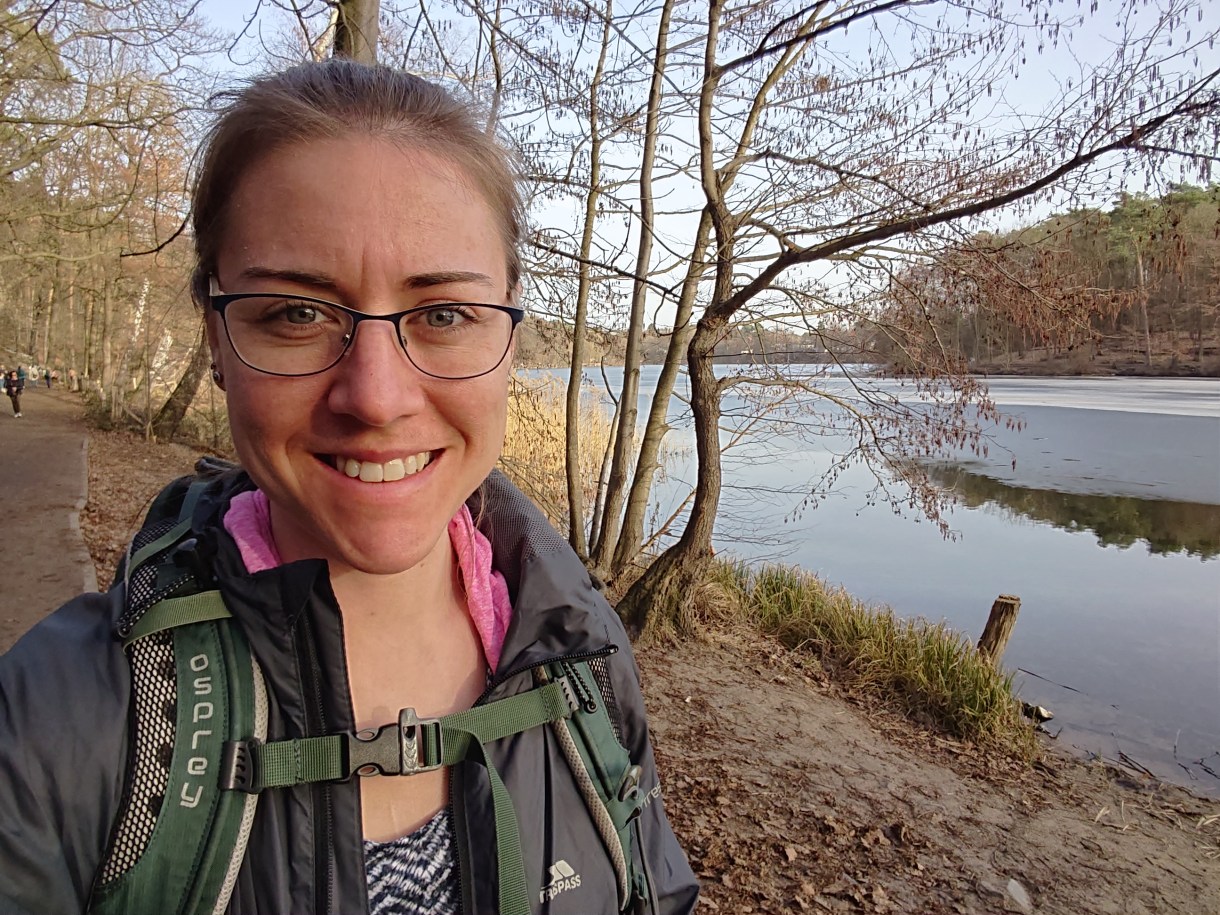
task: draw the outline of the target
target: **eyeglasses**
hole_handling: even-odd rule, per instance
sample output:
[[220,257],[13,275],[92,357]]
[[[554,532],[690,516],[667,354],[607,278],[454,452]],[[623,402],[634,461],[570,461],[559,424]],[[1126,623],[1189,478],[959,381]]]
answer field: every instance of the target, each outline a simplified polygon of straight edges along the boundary
[[211,278],[210,303],[221,317],[231,346],[241,361],[257,371],[278,376],[306,376],[322,373],[336,365],[352,345],[359,323],[366,321],[388,321],[395,325],[401,347],[410,362],[422,373],[441,379],[458,380],[478,377],[494,371],[507,355],[515,328],[525,316],[520,307],[474,303],[446,303],[416,307],[392,314],[368,314],[323,299],[278,293],[221,293],[215,278]]

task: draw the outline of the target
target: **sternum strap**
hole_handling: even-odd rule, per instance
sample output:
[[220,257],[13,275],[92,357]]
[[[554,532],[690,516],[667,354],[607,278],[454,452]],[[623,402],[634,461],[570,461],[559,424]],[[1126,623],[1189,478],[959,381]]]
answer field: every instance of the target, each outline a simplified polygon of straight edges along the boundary
[[[417,760],[398,760],[402,725],[383,726],[374,738],[366,740],[345,734],[274,741],[249,747],[253,762],[253,776],[245,790],[255,791],[312,782],[347,779],[361,769],[372,767],[384,774],[407,774],[456,764],[466,759],[473,745],[485,744],[545,724],[569,717],[572,712],[559,682],[554,682],[530,691],[436,719],[414,719],[418,752]],[[373,749],[383,744],[384,752]]]
[[[529,915],[532,911],[527,893],[518,826],[512,800],[486,750],[487,743],[572,716],[573,712],[561,680],[520,694],[437,719],[419,719],[410,708],[402,711],[398,724],[383,726],[373,739],[364,740],[348,734],[249,744],[241,748],[254,765],[229,767],[234,772],[244,769],[246,773],[242,790],[255,791],[310,782],[346,779],[356,772],[374,769],[384,774],[408,774],[456,764],[473,752],[486,768],[492,791],[499,877],[499,915]],[[229,753],[230,762],[241,754]]]

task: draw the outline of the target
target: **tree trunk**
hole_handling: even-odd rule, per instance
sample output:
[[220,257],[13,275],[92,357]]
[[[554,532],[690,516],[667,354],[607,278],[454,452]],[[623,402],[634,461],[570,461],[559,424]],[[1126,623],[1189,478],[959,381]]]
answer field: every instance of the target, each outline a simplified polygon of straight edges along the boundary
[[585,530],[583,483],[581,477],[579,419],[583,382],[588,302],[591,286],[591,253],[601,194],[601,159],[602,141],[599,97],[611,33],[612,0],[608,0],[604,16],[600,53],[589,89],[590,168],[580,252],[577,296],[569,379],[566,395],[565,446],[565,466],[569,512],[569,543],[579,557],[586,558],[589,554]]
[[[621,408],[621,400],[616,400],[614,412],[611,421],[609,439],[603,454],[602,464],[598,474],[595,501],[590,528],[595,538],[601,529],[612,457],[617,433],[619,412]],[[591,551],[595,551],[598,547],[595,539],[590,545]]]
[[[643,511],[639,512],[638,523],[629,500],[627,518],[621,516],[628,486],[627,467],[634,447],[638,410],[639,368],[643,360],[643,335],[647,285],[655,228],[655,209],[653,177],[660,126],[660,112],[664,97],[664,78],[668,60],[668,40],[674,1],[665,0],[659,20],[645,120],[639,172],[640,234],[637,250],[625,357],[623,386],[619,403],[617,435],[600,529],[597,538],[596,566],[617,575],[626,567],[625,553],[633,559],[642,541]],[[636,474],[629,480],[633,500],[641,484],[646,494],[650,492],[660,438],[664,436],[666,412],[683,349],[670,345],[666,364],[653,396],[645,437],[636,460]],[[675,329],[686,324],[686,320],[675,320]],[[645,479],[639,476],[642,467]],[[656,419],[659,408],[661,420]]]
[[200,339],[189,363],[170,397],[157,414],[152,424],[152,434],[158,441],[170,441],[175,437],[188,410],[196,395],[210,363],[210,351],[206,335],[201,330]]
[[78,341],[76,337],[76,284],[75,273],[68,283],[66,308],[68,325],[67,330],[67,349],[65,370],[70,368],[75,370],[79,362],[79,352]]
[[1144,342],[1144,359],[1146,367],[1151,365],[1151,349],[1150,328],[1148,310],[1148,296],[1145,284],[1145,278],[1144,261],[1142,252],[1137,246],[1136,253],[1137,275],[1138,290],[1140,309],[1143,324]]
[[699,283],[703,276],[706,263],[704,258],[711,231],[711,214],[705,208],[697,231],[691,259],[675,318],[675,323],[663,367],[658,379],[640,449],[620,533],[610,569],[612,578],[621,573],[637,558],[644,540],[644,526],[652,487],[659,464],[660,449],[668,429],[668,412],[677,377],[694,330],[691,320]]
[[111,285],[104,275],[102,279],[101,350],[100,385],[103,398],[109,404],[111,420],[116,420],[118,416],[118,393],[115,382],[115,371],[112,341],[114,335],[112,331],[112,306]]
[[376,64],[379,33],[379,0],[339,0],[335,25],[333,57],[345,57],[360,63],[371,65]]
[[686,600],[712,557],[712,538],[722,485],[719,432],[721,388],[713,372],[712,352],[726,322],[705,316],[697,326],[689,347],[689,368],[691,379],[691,405],[694,416],[698,471],[695,496],[687,526],[678,542],[663,553],[632,586],[616,608],[630,633],[637,635],[645,628],[650,614],[658,611],[670,616],[679,602]]
[[82,378],[92,378],[94,374],[94,342],[96,338],[96,289],[88,291],[85,302],[84,319],[84,347],[80,371]]
[[38,353],[40,364],[45,367],[49,366],[52,353],[51,338],[56,308],[60,268],[57,262],[54,278],[50,286],[48,300],[44,315],[42,334],[42,346]]
[[29,353],[31,358],[37,358],[38,348],[38,330],[43,311],[41,297],[36,296],[31,299],[30,303],[28,333],[25,343],[24,350]]

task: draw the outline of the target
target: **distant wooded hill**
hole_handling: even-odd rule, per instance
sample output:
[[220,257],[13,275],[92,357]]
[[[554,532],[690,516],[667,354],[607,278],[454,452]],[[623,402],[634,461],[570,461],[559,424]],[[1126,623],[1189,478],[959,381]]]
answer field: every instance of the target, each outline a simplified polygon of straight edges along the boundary
[[[1110,210],[1078,209],[1005,234],[980,234],[900,273],[892,287],[883,321],[911,328],[923,325],[922,347],[943,349],[951,358],[974,369],[1065,373],[1220,374],[1220,183],[1205,188],[1182,184],[1160,197],[1124,194]],[[889,345],[890,337],[878,333],[876,347],[898,370],[911,360],[911,348]]]

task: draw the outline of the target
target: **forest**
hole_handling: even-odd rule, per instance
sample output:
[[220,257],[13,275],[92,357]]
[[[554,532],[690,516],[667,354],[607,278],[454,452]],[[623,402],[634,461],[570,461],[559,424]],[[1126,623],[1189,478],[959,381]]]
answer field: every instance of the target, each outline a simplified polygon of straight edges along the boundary
[[[529,205],[527,324],[519,341],[518,363],[582,369],[609,360],[624,367],[606,437],[585,435],[582,385],[569,384],[563,406],[567,537],[603,581],[630,587],[619,609],[633,625],[696,581],[709,555],[721,486],[722,394],[748,386],[755,407],[742,432],[785,423],[814,435],[830,415],[793,416],[781,408],[795,388],[831,399],[814,374],[795,380],[782,371],[792,361],[823,365],[852,379],[854,398],[832,403],[859,446],[826,475],[809,482],[811,499],[853,461],[874,470],[880,499],[939,524],[945,494],[919,467],[980,435],[980,424],[998,417],[980,373],[1045,370],[1215,373],[1217,354],[1217,188],[1211,172],[1220,159],[1218,26],[1202,0],[1112,0],[1082,6],[1050,0],[941,2],[748,0],[661,0],[647,7],[581,0],[503,5],[476,0],[258,0],[227,4],[231,22],[206,17],[219,4],[174,0],[2,0],[0,29],[0,362],[76,369],[99,416],[162,440],[184,435],[215,442],[224,426],[223,400],[205,380],[209,356],[187,288],[192,248],[185,218],[195,155],[218,93],[248,75],[334,54],[414,70],[472,101],[518,156]],[[648,504],[667,438],[669,401],[680,379],[687,383],[699,466],[688,513],[659,556]],[[876,363],[911,378],[919,407],[892,399],[873,381]],[[641,405],[639,368],[659,364],[655,395]]]
[[[1161,196],[1123,192],[1109,209],[1083,208],[1053,215],[1035,223],[1003,233],[985,232],[916,260],[894,280],[877,320],[856,321],[834,336],[826,331],[794,332],[777,323],[744,316],[728,325],[712,352],[717,362],[750,364],[875,363],[901,372],[905,356],[892,338],[877,330],[878,323],[897,324],[904,308],[926,309],[937,343],[959,358],[966,371],[994,374],[1124,374],[1217,376],[1220,372],[1220,182],[1208,185],[1176,184]],[[561,320],[536,319],[519,341],[519,362],[532,367],[567,366],[572,328]],[[590,330],[591,360],[622,366],[627,346],[626,332],[608,326]],[[640,345],[644,364],[663,364],[670,328],[646,328]]]
[[[1183,183],[1156,197],[1143,193],[1122,193],[1110,209],[1079,209],[1054,215],[1035,224],[1001,234],[981,233],[907,269],[892,284],[891,321],[915,311],[929,323],[929,336],[972,371],[1089,374],[1220,375],[1220,183],[1203,187]],[[906,356],[881,335],[870,341],[886,361],[901,371]]]

